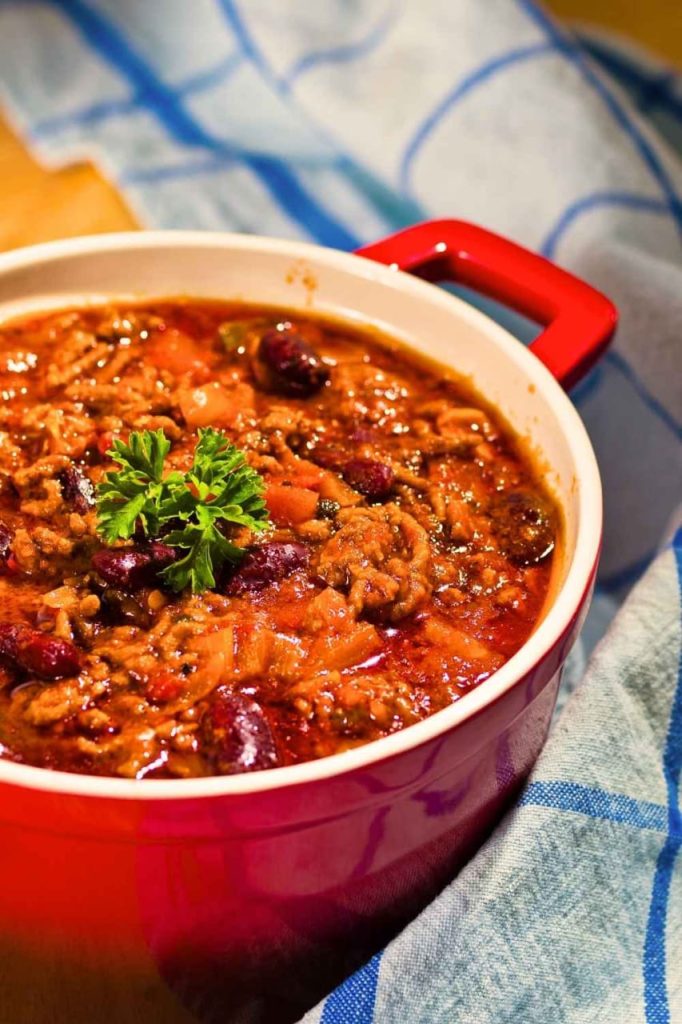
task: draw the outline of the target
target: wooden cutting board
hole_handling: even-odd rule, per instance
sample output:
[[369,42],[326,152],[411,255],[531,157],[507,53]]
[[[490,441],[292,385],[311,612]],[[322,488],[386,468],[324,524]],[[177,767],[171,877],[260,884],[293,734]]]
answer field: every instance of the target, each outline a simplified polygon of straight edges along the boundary
[[0,250],[69,236],[130,229],[138,226],[128,208],[112,186],[89,164],[83,163],[50,172],[39,165],[0,114]]

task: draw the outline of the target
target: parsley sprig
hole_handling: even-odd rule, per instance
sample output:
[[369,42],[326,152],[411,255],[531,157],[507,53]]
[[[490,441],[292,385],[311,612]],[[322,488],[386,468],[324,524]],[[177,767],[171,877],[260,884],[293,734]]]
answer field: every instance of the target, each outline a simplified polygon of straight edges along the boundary
[[263,498],[264,484],[259,474],[246,464],[244,454],[219,431],[209,428],[200,430],[191,468],[185,473],[174,471],[164,474],[165,461],[171,446],[163,430],[132,432],[127,444],[117,439],[108,453],[120,468],[106,473],[97,490],[98,532],[108,543],[131,538],[139,524],[148,539],[158,538],[183,552],[182,556],[161,572],[162,579],[176,592],[190,586],[195,593],[215,586],[215,573],[226,561],[240,561],[244,551],[226,537],[219,524],[244,526],[259,532],[267,526],[267,511]]

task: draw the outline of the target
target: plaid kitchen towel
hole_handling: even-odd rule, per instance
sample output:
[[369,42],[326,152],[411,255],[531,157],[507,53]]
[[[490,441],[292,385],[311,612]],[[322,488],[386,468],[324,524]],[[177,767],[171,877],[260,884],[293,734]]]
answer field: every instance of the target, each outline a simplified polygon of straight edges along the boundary
[[324,1006],[306,1015],[305,1024],[589,1024],[674,1024],[682,1019],[682,901],[680,783],[682,760],[682,684],[680,680],[682,533],[674,548],[663,553],[625,604],[556,725],[518,805],[457,878],[392,944],[327,998]]
[[[567,704],[519,805],[449,888],[400,937],[305,1019],[326,1024],[415,1022],[549,1024],[673,1024],[682,1021],[682,873],[679,783],[682,748],[682,698],[678,681],[680,650],[679,550],[668,545],[678,520],[682,474],[682,379],[679,338],[682,315],[682,91],[679,79],[630,47],[593,33],[566,34],[531,0],[316,0],[0,0],[0,83],[5,107],[42,161],[54,167],[84,156],[96,161],[149,226],[230,229],[309,239],[348,250],[421,218],[449,215],[477,221],[543,252],[605,290],[621,309],[621,325],[614,349],[573,394],[596,447],[605,487],[606,533],[599,587],[582,645],[570,662],[560,704]],[[586,655],[656,551],[664,551],[613,622],[586,670]],[[527,341],[528,326],[509,321]]]

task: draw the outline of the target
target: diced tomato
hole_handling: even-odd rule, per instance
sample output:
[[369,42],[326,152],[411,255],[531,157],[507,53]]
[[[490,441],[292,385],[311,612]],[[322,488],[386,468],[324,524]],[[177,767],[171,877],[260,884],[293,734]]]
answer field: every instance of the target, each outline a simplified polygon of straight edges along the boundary
[[239,395],[226,390],[219,382],[210,382],[199,387],[182,391],[180,395],[180,408],[188,426],[192,427],[223,426],[232,425],[243,407],[243,402]]
[[112,446],[115,438],[113,431],[105,431],[98,434],[96,440],[96,446],[100,454],[105,457]]
[[160,369],[168,371],[176,375],[181,375],[198,371],[206,371],[211,362],[211,354],[207,344],[203,344],[174,328],[168,328],[162,332],[156,333],[148,340],[145,349],[145,355],[150,363]]
[[285,480],[294,486],[313,490],[319,492],[325,478],[329,475],[327,471],[308,460],[298,458],[284,467],[286,472]]
[[8,575],[16,575],[21,572],[21,568],[14,554],[10,553],[5,562],[5,568]]
[[145,697],[150,701],[154,703],[166,703],[175,700],[180,694],[182,690],[182,683],[180,679],[169,671],[162,670],[151,675],[147,681],[145,688]]
[[270,483],[265,489],[265,501],[270,515],[274,523],[279,526],[289,526],[308,521],[313,517],[317,506],[318,496],[316,492],[307,488]]
[[322,479],[320,475],[306,474],[304,473],[291,478],[291,482],[294,486],[315,491],[319,491],[321,485]]
[[270,612],[278,629],[285,630],[298,630],[302,625],[304,621],[309,603],[307,600],[292,600],[284,604],[279,604]]

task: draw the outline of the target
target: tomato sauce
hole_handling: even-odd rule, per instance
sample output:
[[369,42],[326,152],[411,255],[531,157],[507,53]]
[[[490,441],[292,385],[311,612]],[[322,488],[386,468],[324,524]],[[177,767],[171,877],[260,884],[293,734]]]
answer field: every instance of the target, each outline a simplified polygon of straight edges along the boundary
[[[293,312],[204,301],[171,300],[149,304],[77,309],[34,315],[0,326],[0,756],[58,770],[136,778],[177,778],[260,770],[326,756],[386,736],[446,707],[486,680],[520,648],[537,624],[548,596],[561,526],[558,510],[524,449],[495,411],[447,369],[425,361],[390,339],[337,322]],[[210,590],[173,592],[164,582],[162,570],[179,557],[173,546],[138,529],[130,540],[106,544],[98,527],[97,486],[116,467],[108,452],[116,439],[126,442],[133,431],[163,431],[171,446],[163,472],[187,472],[201,428],[220,430],[262,480],[270,522],[262,533],[236,526],[225,536],[244,553],[222,569]]]

